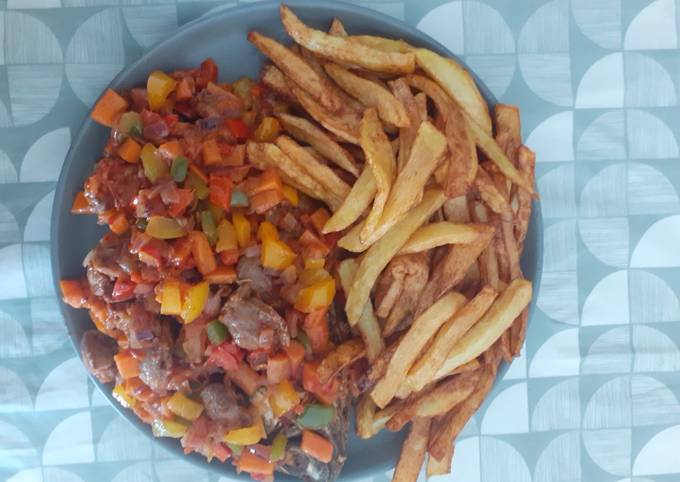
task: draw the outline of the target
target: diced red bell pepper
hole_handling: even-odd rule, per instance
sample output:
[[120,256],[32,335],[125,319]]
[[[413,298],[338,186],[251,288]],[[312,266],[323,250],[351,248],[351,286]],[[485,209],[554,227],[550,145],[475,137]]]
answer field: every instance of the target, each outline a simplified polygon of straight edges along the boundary
[[208,364],[216,365],[228,371],[237,369],[241,360],[243,359],[244,353],[236,345],[230,342],[226,342],[212,348],[208,358]]
[[333,404],[338,395],[339,383],[337,378],[333,378],[326,384],[322,386],[318,372],[319,362],[305,362],[303,365],[302,379],[303,383],[303,388],[307,391],[313,394],[323,403],[329,405]]
[[218,68],[215,62],[212,58],[208,58],[201,63],[200,68],[199,78],[197,80],[197,84],[202,87],[208,86],[208,83],[216,81],[218,76]]
[[210,194],[209,196],[210,202],[227,211],[230,209],[232,182],[231,178],[226,176],[212,175],[211,174],[209,184]]
[[223,264],[228,266],[233,265],[237,263],[239,258],[239,254],[240,254],[238,249],[231,249],[233,250],[228,250],[220,252],[219,255],[220,260]]
[[230,132],[239,140],[247,140],[250,134],[250,130],[242,119],[232,118],[234,119],[226,119],[225,123]]
[[187,189],[177,188],[175,191],[175,195],[178,197],[177,201],[171,203],[168,209],[168,213],[173,217],[178,217],[182,215],[187,207],[191,204],[194,198],[193,190]]
[[134,290],[137,284],[128,279],[118,278],[115,283],[113,288],[112,295],[112,299],[117,302],[128,300],[134,297]]

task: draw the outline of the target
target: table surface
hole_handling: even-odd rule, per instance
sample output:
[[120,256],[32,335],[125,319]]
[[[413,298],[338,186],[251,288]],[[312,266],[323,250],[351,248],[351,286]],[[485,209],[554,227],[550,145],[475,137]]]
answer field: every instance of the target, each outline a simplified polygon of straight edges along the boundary
[[[355,2],[403,20],[427,32],[463,58],[500,100],[521,105],[525,140],[538,154],[537,177],[545,224],[545,259],[542,285],[523,356],[518,358],[465,430],[457,445],[454,475],[440,479],[471,482],[677,481],[680,476],[680,402],[680,348],[680,271],[680,226],[678,118],[680,0],[560,0],[410,1],[368,0]],[[67,338],[52,285],[49,258],[49,219],[56,181],[67,149],[89,107],[112,77],[147,48],[183,24],[217,8],[230,8],[242,2],[175,0],[0,0],[0,435],[0,479],[14,482],[143,481],[218,481],[217,477],[162,452],[114,412],[88,379]],[[387,482],[390,473],[373,479]]]

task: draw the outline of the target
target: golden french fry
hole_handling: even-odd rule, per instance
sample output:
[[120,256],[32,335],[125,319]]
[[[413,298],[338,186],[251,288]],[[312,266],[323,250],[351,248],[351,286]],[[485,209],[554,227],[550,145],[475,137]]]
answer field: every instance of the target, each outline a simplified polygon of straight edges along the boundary
[[[381,238],[415,205],[420,201],[426,182],[436,167],[446,149],[446,141],[443,135],[429,122],[423,122],[419,127],[417,136],[412,148],[410,157],[403,169],[397,176],[384,209],[378,225],[368,233],[362,232],[365,222],[353,228],[342,238],[338,242],[339,247],[355,252],[361,252]],[[371,236],[363,240],[361,236],[366,233]]]
[[250,32],[247,39],[252,43],[266,56],[289,78],[308,93],[322,105],[326,108],[335,111],[341,108],[341,99],[334,95],[333,91],[327,88],[322,78],[311,68],[309,64],[285,46],[273,39],[265,36],[257,32]]
[[346,30],[342,22],[338,17],[334,17],[331,23],[328,34],[341,37],[345,37],[348,35]]
[[308,27],[295,15],[289,7],[281,4],[280,13],[282,22],[287,32],[295,42],[324,57],[343,63],[349,63],[375,71],[391,73],[411,73],[415,68],[415,56],[411,53],[391,53],[383,52],[349,40],[344,37],[333,36],[321,31]]
[[404,77],[404,81],[410,86],[420,91],[432,99],[437,110],[445,119],[449,117],[451,109],[458,109],[458,107],[449,95],[434,81],[422,75],[413,74]]
[[348,294],[345,308],[350,325],[354,326],[358,321],[365,305],[369,298],[371,290],[380,273],[416,230],[443,204],[445,197],[441,190],[434,189],[426,191],[420,204],[410,210],[403,219],[396,224],[378,241],[372,246],[362,258],[352,287]]
[[345,91],[350,95],[361,102],[364,106],[376,108],[381,119],[398,127],[406,127],[410,125],[407,114],[402,104],[384,87],[378,83],[358,76],[338,64],[330,63],[326,63],[324,67],[328,75]]
[[469,223],[471,219],[466,196],[460,196],[455,198],[449,198],[443,205],[444,216],[446,220],[455,223]]
[[525,338],[528,319],[528,308],[525,308],[520,315],[514,322],[510,330],[510,338],[511,336],[510,345],[511,354],[514,358],[520,355],[522,346]]
[[356,176],[359,176],[360,170],[353,158],[346,150],[331,138],[328,134],[311,122],[306,119],[285,113],[281,113],[276,115],[281,123],[282,127],[293,137],[312,146],[324,157]]
[[457,224],[443,221],[425,225],[415,232],[399,252],[400,255],[420,252],[425,251],[448,244],[468,244],[473,242],[479,235],[479,230],[477,226],[473,224]]
[[372,431],[374,435],[386,427],[387,422],[400,410],[402,406],[401,402],[394,403],[389,405],[382,410],[378,410],[369,393],[365,393],[366,398],[370,399],[373,406],[374,413],[372,423]]
[[[493,243],[492,243],[480,254],[480,276],[483,284],[487,284],[498,290],[500,285],[500,277],[496,249],[495,251]],[[480,202],[475,202],[473,209],[473,216],[476,221],[485,224],[489,223],[489,217],[485,205]]]
[[445,58],[431,51],[424,49],[415,49],[416,63],[421,68],[444,89],[447,93],[488,136],[492,133],[492,126],[487,105],[468,71],[451,59]]
[[321,383],[325,384],[334,376],[343,369],[350,365],[357,360],[365,356],[365,346],[361,339],[355,338],[344,342],[336,347],[329,353],[321,361],[317,370]]
[[521,122],[518,107],[505,104],[497,103],[494,107],[495,140],[509,159],[517,166],[518,150],[521,144]]
[[476,370],[481,366],[479,359],[474,359],[469,362],[460,366],[453,371],[452,370],[451,375],[463,373]]
[[435,378],[442,378],[459,366],[477,357],[496,341],[509,327],[531,300],[532,292],[531,282],[522,279],[518,279],[511,282],[507,287],[498,297],[494,303],[479,321],[467,331],[451,350],[435,376]]
[[488,207],[494,212],[503,216],[511,216],[512,212],[509,204],[506,200],[501,192],[500,193],[490,176],[483,167],[479,167],[476,177],[474,181],[477,189],[481,198]]
[[383,350],[377,358],[372,362],[367,375],[367,379],[366,383],[368,387],[372,387],[383,377],[386,372],[391,359],[398,348],[399,342],[403,337],[402,335],[401,337]]
[[428,121],[427,102],[427,97],[422,93],[417,93],[414,97],[419,118],[421,122]]
[[342,230],[355,222],[370,205],[376,193],[376,187],[375,178],[369,166],[366,166],[361,174],[355,182],[347,196],[339,207],[329,219],[323,228],[323,233],[328,233]]
[[445,133],[449,148],[446,177],[444,183],[444,189],[448,197],[454,198],[466,194],[478,175],[478,159],[476,146],[469,127],[469,122],[459,108],[455,107],[450,109],[445,121]]
[[416,314],[422,313],[427,308],[442,295],[461,282],[464,278],[471,265],[474,264],[481,253],[489,244],[493,238],[495,231],[494,227],[486,225],[483,229],[477,239],[473,243],[462,245],[453,245],[449,246],[443,259],[435,266],[434,271],[421,295],[420,303]]
[[305,91],[294,85],[289,85],[290,89],[292,93],[308,114],[327,129],[342,139],[353,144],[358,144],[358,126],[361,118],[352,111],[331,112],[326,109],[314,99]]
[[522,277],[522,273],[520,263],[519,253],[514,234],[514,226],[511,217],[508,219],[503,219],[501,225],[501,230],[506,254],[508,259],[510,280],[513,280]]
[[[519,190],[516,194],[518,202],[516,235],[517,243],[521,252],[527,232],[532,208],[532,199],[530,194],[523,190]],[[518,151],[518,161],[522,174],[529,182],[533,187],[534,183],[535,153],[527,147],[522,145]]]
[[360,128],[360,142],[366,158],[366,163],[370,166],[376,186],[376,192],[372,207],[365,220],[359,235],[361,240],[366,239],[372,234],[379,222],[388,199],[395,175],[396,168],[394,156],[389,141],[382,128],[375,108],[365,109]]
[[[358,322],[357,326],[365,345],[367,359],[371,362],[374,362],[385,348],[385,344],[381,334],[380,326],[373,310],[373,306],[370,299],[366,304]],[[358,264],[355,258],[348,258],[339,263],[337,270],[344,293],[348,292],[356,275]]]
[[364,393],[356,407],[356,432],[359,438],[363,439],[367,439],[372,437],[384,427],[384,421],[382,426],[375,424],[375,416],[377,408],[375,404],[368,393]]
[[394,355],[391,360],[385,375],[372,390],[371,395],[375,403],[382,408],[386,406],[396,394],[397,390],[407,375],[410,368],[420,354],[422,349],[436,333],[438,329],[462,307],[466,299],[458,293],[452,292],[439,300],[414,321],[409,330],[401,341]]
[[247,147],[248,159],[261,170],[269,167],[276,168],[285,182],[312,197],[326,202],[333,211],[341,205],[342,200],[326,189],[274,144],[270,143],[262,143],[248,142]]
[[400,431],[405,424],[415,417],[433,417],[445,414],[458,404],[467,398],[474,390],[479,380],[479,373],[473,371],[454,376],[441,382],[430,390],[424,390],[415,395],[413,399],[405,400],[404,405],[387,423],[386,427],[391,431]]
[[470,301],[442,326],[433,342],[427,350],[412,366],[404,383],[412,391],[418,391],[431,382],[447,358],[453,346],[480,320],[498,296],[498,292],[489,286],[486,286]]
[[399,146],[397,162],[398,168],[400,172],[408,159],[421,121],[415,99],[408,85],[402,77],[388,83],[394,95],[404,107],[407,113],[409,120],[409,126],[399,130]]
[[413,422],[409,433],[402,447],[401,453],[391,482],[416,482],[426,453],[431,423],[431,419],[416,418]]
[[297,101],[290,91],[285,75],[274,65],[267,65],[263,67],[261,75],[261,81],[276,93],[290,100]]
[[452,460],[454,456],[455,446],[455,441],[452,440],[447,452],[443,456],[441,460],[439,460],[432,456],[429,456],[426,471],[426,475],[428,479],[433,476],[450,474],[451,470]]
[[299,168],[305,171],[322,186],[329,191],[336,197],[344,200],[350,192],[350,186],[343,181],[334,171],[324,164],[320,162],[312,155],[288,136],[282,135],[276,139],[276,145],[297,164]]
[[348,40],[385,52],[396,53],[407,53],[412,51],[413,47],[403,40],[399,39],[399,40],[390,39],[382,37],[369,35],[353,35],[348,37]]

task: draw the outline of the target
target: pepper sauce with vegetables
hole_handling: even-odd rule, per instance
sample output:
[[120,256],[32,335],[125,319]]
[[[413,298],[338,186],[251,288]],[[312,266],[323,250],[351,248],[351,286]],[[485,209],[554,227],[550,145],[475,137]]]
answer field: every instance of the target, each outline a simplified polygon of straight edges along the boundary
[[111,229],[85,258],[86,278],[59,282],[66,304],[88,310],[97,329],[86,332],[80,343],[86,368],[102,383],[112,383],[114,397],[152,427],[155,436],[179,438],[185,453],[199,452],[209,459],[231,460],[237,469],[257,480],[272,480],[275,469],[311,481],[337,477],[346,449],[348,401],[344,383],[336,377],[321,385],[317,371],[319,359],[334,345],[329,333],[336,332],[333,303],[336,287],[332,273],[335,239],[320,232],[329,215],[325,208],[283,183],[276,171],[255,169],[246,158],[245,142],[249,139],[261,142],[273,141],[280,133],[279,121],[271,115],[289,109],[262,85],[244,77],[231,84],[218,83],[218,68],[209,58],[198,69],[150,73],[146,87],[123,92],[105,91],[91,114],[94,120],[112,130],[102,156],[73,203],[72,213],[94,215]]

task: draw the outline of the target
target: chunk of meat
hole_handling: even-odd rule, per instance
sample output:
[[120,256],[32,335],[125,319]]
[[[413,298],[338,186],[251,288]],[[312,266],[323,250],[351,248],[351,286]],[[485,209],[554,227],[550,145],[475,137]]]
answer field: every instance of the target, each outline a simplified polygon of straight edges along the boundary
[[140,176],[140,170],[138,165],[129,163],[121,159],[108,157],[100,160],[96,165],[93,174],[85,181],[85,196],[96,213],[101,213],[106,210],[127,208],[134,199],[142,184],[143,180]]
[[249,283],[250,288],[260,297],[266,297],[271,293],[272,287],[271,280],[264,271],[264,269],[258,257],[253,257],[241,256],[237,265],[237,271],[238,279]]
[[80,343],[80,349],[84,365],[90,373],[102,383],[109,383],[114,381],[117,373],[113,357],[116,351],[117,346],[115,340],[96,330],[89,330],[84,333]]
[[395,332],[405,318],[414,313],[417,307],[419,297],[428,279],[429,271],[429,254],[425,252],[399,256],[393,259],[379,277],[376,288],[376,314],[382,318],[387,318],[383,333],[386,337]]
[[155,392],[160,395],[165,395],[167,391],[168,382],[173,364],[170,348],[164,344],[160,344],[146,351],[145,356],[140,364],[140,379]]
[[267,330],[274,329],[273,345],[282,346],[288,346],[290,339],[286,322],[273,308],[251,294],[251,289],[247,284],[237,290],[228,300],[222,308],[220,315],[220,321],[226,325],[233,339],[238,346],[249,351],[261,349],[270,350],[275,346],[262,346],[263,338],[262,333]]
[[239,401],[237,395],[232,386],[219,383],[208,384],[201,392],[200,397],[205,408],[205,412],[210,419],[220,422],[224,424],[225,429],[230,430],[251,425],[251,417],[246,407],[239,405]]
[[197,94],[196,99],[196,112],[202,117],[211,117],[234,118],[240,117],[243,111],[243,103],[240,97],[210,82],[206,88]]

